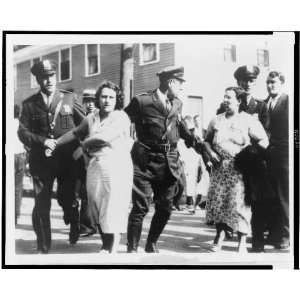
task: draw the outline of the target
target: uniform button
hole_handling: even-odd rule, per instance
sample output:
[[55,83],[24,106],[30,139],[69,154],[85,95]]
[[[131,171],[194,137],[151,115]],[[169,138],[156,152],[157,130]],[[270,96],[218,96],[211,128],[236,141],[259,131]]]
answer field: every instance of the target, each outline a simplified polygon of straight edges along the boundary
[[53,115],[49,112],[48,115],[49,116]]

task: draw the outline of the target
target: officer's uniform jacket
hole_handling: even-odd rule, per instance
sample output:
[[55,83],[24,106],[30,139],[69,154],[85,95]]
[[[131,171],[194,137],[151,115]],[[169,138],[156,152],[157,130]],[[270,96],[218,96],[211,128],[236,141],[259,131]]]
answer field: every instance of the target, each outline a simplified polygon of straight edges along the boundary
[[[77,102],[76,98],[73,93],[57,90],[54,95],[49,109],[47,106],[40,92],[31,96],[27,99],[23,101],[18,134],[21,141],[30,149],[29,154],[29,162],[33,171],[37,169],[39,165],[46,161],[44,142],[47,138],[57,138],[78,125],[84,117],[84,112],[81,106]],[[68,152],[71,157],[73,151],[76,147],[75,143],[70,143],[59,148],[56,152]],[[54,125],[53,122],[54,116],[58,105],[61,105]]]
[[249,102],[247,106],[247,104],[246,99],[242,99],[239,110],[242,111],[246,112],[252,115],[254,115],[256,114],[259,120],[265,129],[267,129],[269,124],[269,121],[268,110],[265,102],[263,101],[258,100],[252,97],[251,97]]
[[[172,99],[172,109],[168,112],[159,98],[156,91],[153,92],[148,92],[137,96],[132,99],[130,103],[125,109],[131,120],[135,125],[137,140],[133,147],[132,156],[134,164],[139,166],[142,169],[147,168],[155,171],[159,177],[160,169],[163,174],[165,166],[164,156],[166,157],[168,166],[172,174],[175,178],[179,178],[181,173],[180,166],[178,162],[179,155],[176,146],[178,139],[183,138],[190,147],[196,142],[193,136],[186,127],[181,119],[182,103],[178,98]],[[171,148],[170,152],[162,153],[155,151],[155,145],[160,145],[163,144],[170,144]]]

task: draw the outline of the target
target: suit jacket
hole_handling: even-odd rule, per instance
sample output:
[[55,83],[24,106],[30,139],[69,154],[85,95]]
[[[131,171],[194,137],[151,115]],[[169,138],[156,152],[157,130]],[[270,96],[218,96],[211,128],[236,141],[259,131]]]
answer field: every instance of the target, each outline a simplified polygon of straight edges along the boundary
[[[57,90],[54,94],[50,108],[47,107],[40,92],[31,96],[22,102],[22,110],[20,120],[20,125],[18,131],[18,135],[20,139],[29,149],[29,162],[31,166],[31,170],[41,167],[47,160],[45,156],[45,149],[44,144],[45,140],[51,137],[57,138],[70,130],[79,124],[84,117],[84,112],[81,106],[77,102],[76,97],[71,92],[64,92]],[[62,146],[57,152],[66,153],[67,156],[71,156],[73,152],[69,152],[76,148],[76,142]],[[61,105],[53,129],[51,126],[55,114],[56,108],[61,101]]]
[[[136,133],[138,141],[146,145],[161,144],[169,143],[175,145],[180,138],[183,138],[189,146],[194,146],[196,142],[195,138],[187,128],[181,119],[182,103],[179,99],[175,98],[172,102],[172,109],[168,112],[161,101],[157,98],[157,94],[155,91],[139,95],[133,98],[125,110],[131,120],[135,125]],[[143,169],[152,164],[151,168],[156,170],[159,174],[160,167],[163,173],[164,172],[165,164],[164,154],[156,153],[155,163],[151,158],[151,150],[143,147],[138,143],[135,143],[132,153],[133,162]],[[174,151],[167,153],[168,166],[174,177],[179,178],[181,173],[181,171],[178,159],[179,155],[177,151]]]
[[242,111],[246,112],[252,115],[257,114],[257,116],[259,120],[262,124],[265,129],[267,129],[269,125],[269,119],[267,106],[265,102],[263,101],[258,100],[252,97],[251,97],[248,106],[246,100],[246,95],[242,100],[240,105],[239,110]]
[[[289,98],[287,94],[282,94],[278,99],[276,104],[274,108],[269,110],[269,114],[270,120],[268,130],[270,141],[270,146],[283,147],[288,148],[289,140],[288,130],[288,126],[289,120],[288,121],[289,113]],[[270,99],[270,96],[265,101],[268,108],[268,103]]]

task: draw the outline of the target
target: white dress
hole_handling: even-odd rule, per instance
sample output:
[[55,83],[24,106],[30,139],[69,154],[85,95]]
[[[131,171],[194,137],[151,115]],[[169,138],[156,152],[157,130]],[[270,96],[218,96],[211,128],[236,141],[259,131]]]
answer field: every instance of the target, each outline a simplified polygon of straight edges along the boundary
[[130,152],[132,144],[130,136],[130,121],[126,113],[122,111],[114,111],[106,118],[101,122],[98,109],[86,118],[81,126],[82,131],[87,130],[82,128],[88,126],[88,136],[82,144],[89,150],[90,159],[87,170],[87,190],[88,200],[96,217],[96,222],[100,224],[101,228],[104,233],[117,233],[126,232],[129,204],[131,198],[133,179],[133,167]]

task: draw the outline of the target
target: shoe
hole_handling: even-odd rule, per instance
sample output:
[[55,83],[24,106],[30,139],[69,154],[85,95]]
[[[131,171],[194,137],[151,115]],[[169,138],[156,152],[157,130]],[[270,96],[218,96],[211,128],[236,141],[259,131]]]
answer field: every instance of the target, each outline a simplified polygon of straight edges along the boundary
[[194,215],[196,213],[195,209],[193,209],[189,211],[190,213]]
[[179,204],[175,205],[174,206],[177,211],[181,211],[182,210]]
[[79,230],[79,224],[75,223],[71,223],[69,237],[69,241],[71,245],[72,245],[76,244],[78,240],[80,235]]
[[258,247],[260,246],[252,246],[251,250],[250,251],[250,252],[255,253],[264,253],[265,251],[263,246]]
[[157,243],[147,243],[145,247],[145,252],[148,253],[159,253],[159,250],[156,244]]
[[210,248],[211,251],[214,252],[219,252],[221,249],[220,245],[214,244],[212,244]]
[[79,233],[81,237],[87,237],[95,234],[96,232],[96,230],[94,229],[81,229]]
[[48,254],[49,250],[49,247],[45,245],[41,246],[37,248],[37,253],[40,254]]
[[137,249],[135,249],[127,247],[127,253],[137,253],[138,252]]
[[276,243],[273,245],[275,249],[280,250],[287,250],[291,247],[290,246],[289,242],[284,242],[282,243]]

